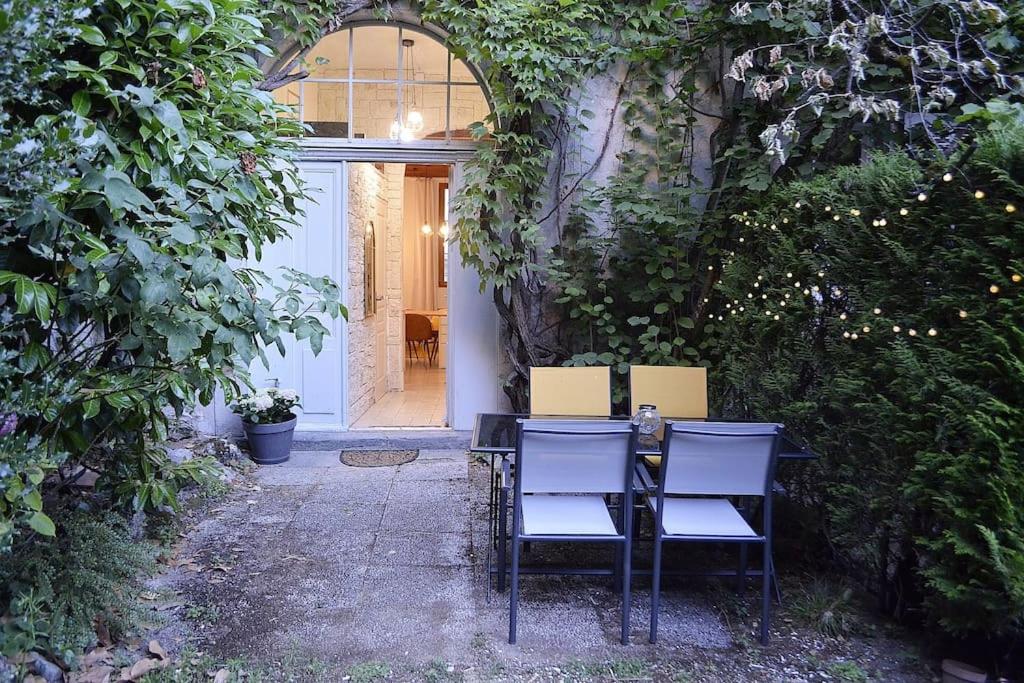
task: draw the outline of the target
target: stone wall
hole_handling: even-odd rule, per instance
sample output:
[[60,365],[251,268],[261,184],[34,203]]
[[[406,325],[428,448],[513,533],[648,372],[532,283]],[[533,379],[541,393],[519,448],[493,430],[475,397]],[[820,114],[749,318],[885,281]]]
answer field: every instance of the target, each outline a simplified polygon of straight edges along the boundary
[[[386,227],[380,218],[388,213],[388,197],[385,174],[372,164],[349,164],[348,211],[349,226],[348,279],[347,283],[349,316],[348,326],[348,356],[349,370],[347,402],[350,420],[355,420],[374,403],[374,386],[378,369],[376,342],[378,317],[385,312],[379,309],[376,315],[366,309],[364,299],[365,287],[364,283],[367,227],[371,222],[375,225],[376,239],[385,239]],[[382,291],[378,283],[378,294]],[[378,278],[385,274],[378,272]]]

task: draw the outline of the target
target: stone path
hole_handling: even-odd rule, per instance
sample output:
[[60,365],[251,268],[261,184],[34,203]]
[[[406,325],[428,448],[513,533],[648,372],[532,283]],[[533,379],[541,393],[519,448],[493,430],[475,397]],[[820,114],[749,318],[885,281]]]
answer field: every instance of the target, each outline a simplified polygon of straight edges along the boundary
[[214,616],[205,633],[208,648],[224,656],[259,656],[290,649],[340,664],[375,661],[416,665],[436,660],[484,666],[489,662],[563,663],[574,659],[652,657],[678,646],[728,647],[730,640],[718,612],[699,591],[668,591],[660,634],[663,645],[653,648],[646,643],[649,593],[640,581],[635,589],[632,647],[618,645],[619,600],[605,579],[525,576],[522,581],[519,646],[507,645],[507,594],[493,593],[490,605],[486,602],[487,465],[472,462],[462,450],[424,450],[415,461],[398,467],[354,468],[340,464],[338,450],[295,452],[287,464],[259,468],[254,485],[224,502],[190,534],[186,549],[204,569],[220,563],[226,571],[185,573],[178,584],[192,603],[205,604]]

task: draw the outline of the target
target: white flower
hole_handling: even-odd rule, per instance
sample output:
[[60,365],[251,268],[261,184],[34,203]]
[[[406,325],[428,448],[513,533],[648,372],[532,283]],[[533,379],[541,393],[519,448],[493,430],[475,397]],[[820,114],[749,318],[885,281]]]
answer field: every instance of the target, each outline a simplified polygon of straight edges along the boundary
[[263,393],[255,395],[252,399],[252,405],[255,410],[260,411],[264,411],[273,408],[274,404],[273,398],[269,394]]
[[279,394],[280,398],[284,400],[289,402],[298,400],[298,395],[296,391],[290,389],[280,390]]
[[737,18],[742,18],[748,16],[752,10],[750,2],[743,2],[741,3],[736,3],[731,9],[732,15]]
[[40,147],[39,143],[35,140],[31,138],[26,138],[16,144],[13,151],[17,154],[22,155],[26,155],[30,154]]

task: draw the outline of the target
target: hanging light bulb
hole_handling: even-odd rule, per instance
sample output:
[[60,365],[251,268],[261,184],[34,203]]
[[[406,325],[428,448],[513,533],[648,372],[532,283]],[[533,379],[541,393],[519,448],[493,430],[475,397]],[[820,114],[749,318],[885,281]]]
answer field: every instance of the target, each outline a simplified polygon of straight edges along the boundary
[[447,221],[441,222],[438,232],[441,237],[447,239],[449,232],[449,226]]
[[428,223],[424,223],[421,227],[421,231],[423,235],[428,236],[432,235],[433,231],[432,226]]
[[414,109],[408,113],[406,125],[408,129],[413,132],[419,132],[423,130],[424,126],[424,122],[422,114]]

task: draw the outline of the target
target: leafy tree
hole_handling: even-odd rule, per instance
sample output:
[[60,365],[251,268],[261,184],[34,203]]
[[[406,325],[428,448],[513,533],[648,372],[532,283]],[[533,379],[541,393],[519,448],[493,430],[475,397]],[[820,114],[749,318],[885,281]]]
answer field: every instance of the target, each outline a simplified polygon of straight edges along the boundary
[[180,413],[223,387],[229,400],[245,388],[247,365],[287,334],[308,340],[316,352],[327,330],[319,318],[344,314],[335,283],[290,271],[285,287],[273,287],[265,275],[242,264],[292,227],[302,190],[292,159],[298,127],[259,85],[263,78],[254,55],[268,52],[268,28],[275,18],[256,0],[199,0],[85,3],[19,0],[0,9],[31,68],[5,68],[1,86],[3,125],[14,134],[18,166],[4,173],[0,251],[0,354],[1,412],[8,427],[0,441],[0,545],[7,546],[25,530],[51,535],[55,528],[42,509],[41,487],[51,480],[61,492],[87,468],[101,473],[100,483],[135,508],[172,503],[178,480],[201,476],[201,465],[175,466],[146,443],[164,436],[169,411]]
[[928,620],[954,635],[982,635],[1005,653],[1016,650],[1024,631],[1024,528],[1024,467],[1019,456],[1024,441],[1022,360],[1024,356],[1024,228],[1017,208],[1024,204],[1024,124],[1002,126],[961,150],[951,162],[920,163],[900,153],[876,156],[865,165],[839,168],[814,180],[787,185],[733,218],[736,234],[747,237],[728,262],[711,300],[719,351],[713,365],[719,405],[728,415],[782,421],[823,455],[818,466],[785,473],[793,495],[819,511],[820,529],[854,573],[877,588],[883,608],[902,616],[922,605]]

